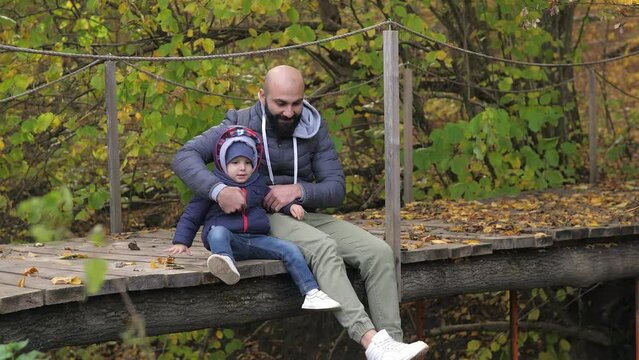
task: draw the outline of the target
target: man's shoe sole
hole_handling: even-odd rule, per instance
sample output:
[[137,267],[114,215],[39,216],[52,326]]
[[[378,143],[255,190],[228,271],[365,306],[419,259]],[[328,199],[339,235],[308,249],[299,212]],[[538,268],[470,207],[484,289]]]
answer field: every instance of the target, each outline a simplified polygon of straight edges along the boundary
[[412,360],[420,356],[425,354],[428,351],[429,347],[425,342],[421,341],[418,341],[413,343],[409,344],[410,350],[414,350],[409,353],[410,354],[405,354],[402,358],[402,360]]

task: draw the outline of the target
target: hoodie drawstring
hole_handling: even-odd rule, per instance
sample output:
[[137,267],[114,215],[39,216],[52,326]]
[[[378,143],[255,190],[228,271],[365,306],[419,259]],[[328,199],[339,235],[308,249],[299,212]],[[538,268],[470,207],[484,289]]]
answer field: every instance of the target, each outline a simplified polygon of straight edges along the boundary
[[[266,127],[266,121],[265,108],[264,104],[260,101],[262,113],[262,137],[265,153],[266,162],[270,179],[272,184],[275,185],[274,177],[271,164],[269,148],[267,140]],[[293,184],[297,184],[298,170],[298,156],[297,141],[297,137],[293,136],[294,163],[294,177]]]

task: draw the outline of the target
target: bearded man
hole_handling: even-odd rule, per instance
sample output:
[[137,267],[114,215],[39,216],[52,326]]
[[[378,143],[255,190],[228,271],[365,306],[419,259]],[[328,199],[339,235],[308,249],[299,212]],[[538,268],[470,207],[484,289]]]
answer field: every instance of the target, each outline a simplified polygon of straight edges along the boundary
[[[217,202],[225,213],[240,211],[245,207],[245,199],[240,188],[224,185],[205,165],[214,161],[215,139],[225,126],[236,125],[246,126],[259,133],[263,140],[264,154],[259,171],[269,179],[271,190],[264,201],[265,207],[275,213],[269,215],[272,236],[290,241],[298,245],[316,277],[321,289],[343,306],[334,313],[340,324],[346,328],[350,337],[364,347],[368,360],[412,359],[426,352],[429,347],[423,342],[403,343],[393,252],[388,244],[355,225],[315,211],[316,209],[333,208],[340,205],[345,195],[345,178],[337,152],[319,112],[304,99],[304,84],[302,74],[292,66],[282,65],[270,69],[265,76],[263,88],[259,90],[259,101],[251,108],[229,111],[220,126],[213,127],[186,143],[177,153],[173,162],[173,171],[196,193]],[[357,269],[365,283],[370,317],[358,298],[347,276],[345,264]],[[280,208],[294,201],[301,204],[308,212],[301,221],[278,213]]]

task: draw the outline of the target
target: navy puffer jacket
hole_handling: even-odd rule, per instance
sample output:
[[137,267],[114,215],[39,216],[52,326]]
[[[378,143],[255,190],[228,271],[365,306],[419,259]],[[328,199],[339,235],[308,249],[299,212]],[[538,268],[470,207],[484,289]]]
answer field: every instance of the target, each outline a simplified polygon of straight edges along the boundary
[[[226,151],[233,142],[240,141],[245,143],[254,149],[253,163],[259,166],[262,149],[261,141],[256,133],[239,127],[230,127],[225,129],[215,142],[216,145],[210,148],[210,152],[216,154],[214,174],[223,181],[226,185],[238,187],[242,190],[246,200],[246,205],[243,211],[228,214],[224,213],[218,204],[208,198],[196,195],[188,204],[177,225],[172,244],[183,244],[190,247],[197,231],[203,224],[202,239],[206,248],[210,250],[206,238],[212,226],[223,226],[233,233],[266,234],[270,231],[270,225],[262,204],[264,198],[270,190],[266,183],[265,178],[256,170],[245,183],[239,184],[230,179],[222,168],[226,162]],[[281,210],[290,215],[290,205]]]
[[[197,195],[210,198],[213,188],[222,181],[206,168],[206,164],[214,160],[210,150],[223,127],[231,125],[243,125],[262,135],[262,121],[265,121],[266,137],[270,162],[274,177],[269,183],[280,184],[294,184],[295,163],[294,158],[293,139],[278,140],[269,122],[263,119],[262,104],[258,101],[252,108],[239,111],[249,111],[249,116],[240,118],[236,110],[229,111],[221,125],[213,127],[189,141],[179,150],[173,161],[173,170]],[[304,195],[300,201],[307,211],[314,209],[340,206],[345,194],[345,177],[334,144],[318,111],[305,101],[301,120],[294,132],[297,142],[298,155],[297,168],[298,172],[297,181],[302,187]],[[264,157],[259,170],[265,177],[269,178],[268,167]]]

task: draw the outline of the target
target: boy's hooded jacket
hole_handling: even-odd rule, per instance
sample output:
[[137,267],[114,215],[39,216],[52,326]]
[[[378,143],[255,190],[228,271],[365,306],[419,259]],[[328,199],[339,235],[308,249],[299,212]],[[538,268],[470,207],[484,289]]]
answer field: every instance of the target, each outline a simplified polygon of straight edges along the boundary
[[[239,126],[225,127],[225,129],[218,137],[211,151],[215,153],[215,164],[214,175],[223,181],[226,185],[240,188],[244,194],[246,203],[244,211],[226,214],[217,203],[209,199],[196,195],[187,206],[177,225],[172,244],[183,244],[190,247],[197,231],[203,225],[202,237],[205,247],[210,250],[206,239],[211,226],[223,226],[234,233],[267,234],[270,229],[269,222],[262,204],[264,198],[270,190],[266,183],[265,178],[257,171],[262,157],[263,147],[258,134],[247,128]],[[245,183],[239,184],[230,179],[225,171],[227,160],[226,156],[228,148],[235,142],[243,142],[254,150],[254,156],[251,160],[254,170],[250,177]],[[281,211],[290,213],[290,204]]]

